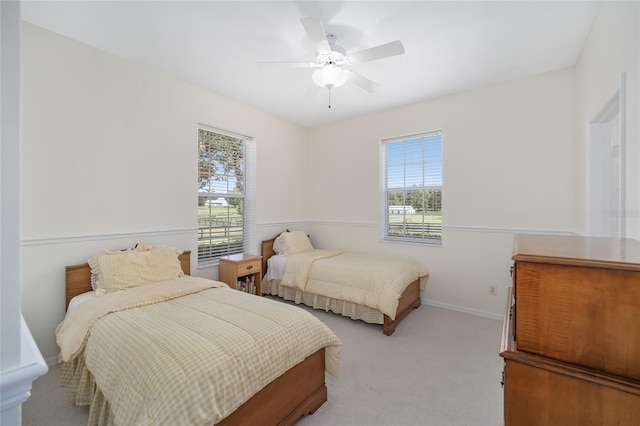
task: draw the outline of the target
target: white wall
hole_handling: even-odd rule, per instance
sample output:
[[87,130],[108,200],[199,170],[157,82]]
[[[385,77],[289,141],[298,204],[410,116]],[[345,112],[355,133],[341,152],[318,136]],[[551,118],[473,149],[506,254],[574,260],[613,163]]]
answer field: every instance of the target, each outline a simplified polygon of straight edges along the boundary
[[[428,267],[432,276],[423,297],[428,303],[497,318],[503,313],[514,232],[583,233],[585,221],[585,154],[584,129],[579,124],[616,83],[613,79],[624,65],[629,73],[630,116],[628,168],[638,180],[638,115],[638,5],[604,5],[576,69],[566,69],[403,107],[310,130],[303,129],[240,103],[24,23],[23,60],[23,313],[43,354],[51,361],[57,353],[53,330],[64,314],[64,265],[80,263],[102,249],[118,249],[143,241],[195,250],[196,123],[200,122],[257,138],[257,207],[258,239],[268,238],[287,227],[309,231],[315,246],[391,254],[417,259]],[[442,248],[384,243],[379,241],[379,147],[380,139],[439,129],[444,133],[444,184],[443,203],[445,231]],[[629,188],[630,209],[638,205],[638,185]],[[195,270],[193,274],[217,278],[216,268]],[[498,285],[498,296],[489,296],[487,286]]]
[[[374,114],[311,130],[309,155],[316,161],[310,163],[311,178],[309,192],[314,194],[309,203],[312,239],[315,245],[406,256],[422,262],[430,271],[430,279],[423,297],[430,303],[498,318],[506,305],[506,289],[510,284],[509,272],[513,232],[573,233],[581,205],[576,202],[575,191],[578,179],[573,140],[573,69],[566,69],[529,78],[484,88]],[[443,130],[443,223],[445,227],[442,248],[379,242],[380,190],[379,149],[381,139],[403,136],[433,130]],[[498,297],[488,294],[488,285],[498,285]]]
[[[307,130],[232,100],[31,25],[23,23],[23,151],[22,244],[23,248],[22,293],[24,315],[43,354],[50,362],[58,353],[53,330],[64,314],[64,266],[83,262],[103,249],[117,250],[144,241],[154,244],[170,244],[196,252],[197,204],[197,124],[201,123],[254,137],[257,145],[257,205],[258,239],[270,237],[287,224],[304,221],[305,167]],[[217,268],[197,269],[194,260],[191,271],[195,275],[217,278]],[[282,192],[269,191],[273,186],[281,188]]]
[[[626,134],[627,138],[626,189],[626,209],[622,213],[626,219],[626,237],[640,239],[640,68],[639,64],[640,50],[640,2],[603,2],[576,66],[576,146],[581,156],[585,158],[588,141],[587,126],[619,88],[620,74],[626,71],[627,85],[627,121]],[[589,187],[584,185],[580,190],[582,202],[587,208],[586,203]],[[586,177],[580,182],[586,182],[587,170],[585,161],[581,166],[580,173]],[[587,223],[581,220],[580,227],[583,232],[587,233]]]

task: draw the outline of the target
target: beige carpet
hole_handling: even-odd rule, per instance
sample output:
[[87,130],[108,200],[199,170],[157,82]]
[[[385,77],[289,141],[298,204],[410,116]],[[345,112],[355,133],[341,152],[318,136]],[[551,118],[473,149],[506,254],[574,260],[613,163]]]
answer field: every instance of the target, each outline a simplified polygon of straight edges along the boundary
[[[380,327],[344,318],[335,314],[307,309],[328,325],[344,343],[341,374],[337,379],[327,374],[328,401],[312,415],[301,419],[297,425],[339,425],[394,426],[398,425],[469,426],[495,426],[503,424],[502,412],[503,408],[502,389],[500,384],[503,361],[499,356],[501,322],[429,306],[423,306],[413,311],[400,324],[392,337],[384,336]],[[22,406],[23,426],[61,426],[86,425],[88,414],[87,407],[76,407],[66,399],[66,391],[59,387],[59,369],[57,365],[33,384],[32,397]]]

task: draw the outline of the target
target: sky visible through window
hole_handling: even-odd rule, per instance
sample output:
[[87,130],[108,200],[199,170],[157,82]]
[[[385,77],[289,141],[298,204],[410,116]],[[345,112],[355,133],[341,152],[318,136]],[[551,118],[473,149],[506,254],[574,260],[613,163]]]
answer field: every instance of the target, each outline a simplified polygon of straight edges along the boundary
[[212,178],[208,181],[208,185],[203,188],[198,189],[200,193],[221,194],[232,194],[238,192],[237,187],[237,179],[233,176],[218,175],[218,181]]
[[412,188],[419,189],[441,188],[442,184],[442,153],[441,134],[432,134],[387,144],[387,187],[391,189]]

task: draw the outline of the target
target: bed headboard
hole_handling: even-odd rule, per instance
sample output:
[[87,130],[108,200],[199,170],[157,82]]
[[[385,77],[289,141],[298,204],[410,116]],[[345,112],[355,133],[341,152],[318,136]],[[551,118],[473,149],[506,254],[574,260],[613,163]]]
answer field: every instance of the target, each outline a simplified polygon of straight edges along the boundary
[[274,237],[268,240],[264,240],[261,244],[262,266],[262,273],[263,277],[266,273],[268,264],[267,262],[269,258],[275,254],[273,247],[275,240],[280,234],[279,234]]
[[[65,267],[65,311],[67,308],[72,298],[78,295],[92,290],[91,285],[91,269],[87,262],[83,264],[73,265]],[[190,275],[190,251],[185,251],[178,257],[184,274]]]

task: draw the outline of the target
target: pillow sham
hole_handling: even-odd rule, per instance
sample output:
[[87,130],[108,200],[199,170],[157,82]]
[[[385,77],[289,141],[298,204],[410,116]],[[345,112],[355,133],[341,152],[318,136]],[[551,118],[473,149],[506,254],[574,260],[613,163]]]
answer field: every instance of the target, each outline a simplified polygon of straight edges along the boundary
[[274,244],[274,251],[278,253],[275,249],[276,243],[278,243],[283,255],[290,255],[310,251],[314,250],[314,249],[306,233],[299,231],[291,231],[289,232],[283,232],[276,240]]
[[92,273],[95,277],[95,292],[97,296],[120,290],[177,278],[183,275],[180,262],[178,258],[182,251],[174,247],[154,247],[145,245],[131,249],[115,252],[106,251],[99,255],[90,258],[88,262]]

